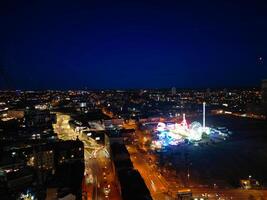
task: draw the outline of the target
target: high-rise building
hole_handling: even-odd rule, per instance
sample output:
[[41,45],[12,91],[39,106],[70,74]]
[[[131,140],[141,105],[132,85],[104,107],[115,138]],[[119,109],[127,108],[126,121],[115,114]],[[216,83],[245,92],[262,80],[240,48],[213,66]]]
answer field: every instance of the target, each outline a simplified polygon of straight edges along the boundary
[[172,95],[176,95],[176,88],[174,87],[173,86],[171,90],[172,94]]
[[267,79],[263,79],[265,80],[262,80],[262,100],[263,104],[267,104]]

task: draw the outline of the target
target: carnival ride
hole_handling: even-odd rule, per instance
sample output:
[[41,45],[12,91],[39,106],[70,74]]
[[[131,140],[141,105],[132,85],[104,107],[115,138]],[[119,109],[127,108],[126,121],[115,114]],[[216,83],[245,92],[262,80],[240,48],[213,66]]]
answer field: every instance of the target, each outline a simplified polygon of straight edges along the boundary
[[167,123],[160,122],[158,123],[155,131],[157,135],[157,140],[152,141],[152,145],[156,147],[160,148],[161,146],[176,145],[183,142],[187,140],[193,142],[198,142],[207,136],[208,136],[212,133],[214,133],[217,131],[217,133],[222,134],[219,132],[215,129],[208,127],[206,127],[205,122],[205,107],[206,105],[204,101],[203,106],[203,122],[202,124],[196,121],[191,122],[193,123],[188,124],[185,117],[185,114],[183,114],[183,119],[181,123]]

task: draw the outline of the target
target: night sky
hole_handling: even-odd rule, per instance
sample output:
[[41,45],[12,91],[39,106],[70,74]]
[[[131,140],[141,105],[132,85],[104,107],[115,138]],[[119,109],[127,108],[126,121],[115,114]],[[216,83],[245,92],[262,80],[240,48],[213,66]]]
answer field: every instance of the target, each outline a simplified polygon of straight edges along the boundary
[[81,1],[75,0],[55,1],[18,1],[8,0],[0,2],[0,70],[0,88],[33,89],[80,89],[84,88],[93,89],[122,88],[166,88],[174,86],[180,88],[260,86],[261,79],[267,78],[267,72],[265,60],[267,60],[267,5],[266,1],[226,0],[196,1],[184,0],[170,1],[166,0],[142,1],[106,1],[96,0]]

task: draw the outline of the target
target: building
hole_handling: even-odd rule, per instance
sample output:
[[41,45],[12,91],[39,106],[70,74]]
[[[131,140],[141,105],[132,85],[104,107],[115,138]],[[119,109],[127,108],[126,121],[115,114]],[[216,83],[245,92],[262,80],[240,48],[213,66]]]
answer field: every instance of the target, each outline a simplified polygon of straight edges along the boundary
[[[81,196],[81,186],[84,173],[84,149],[83,142],[70,140],[71,141],[63,141],[33,140],[21,140],[17,141],[11,140],[13,141],[5,141],[1,147],[2,156],[0,158],[0,193],[1,197],[7,196],[7,199],[17,199],[18,195],[26,191],[31,190],[35,195],[44,197],[46,194],[46,189],[51,187],[56,189],[58,195],[63,195],[60,191],[64,188],[73,193],[77,198]],[[40,197],[39,199],[44,199]]]
[[122,199],[125,200],[152,200],[152,198],[150,192],[147,187],[142,177],[138,171],[134,169],[123,169],[125,170],[121,170],[118,172],[119,184]]
[[18,119],[22,119],[24,116],[24,112],[25,114],[24,110],[20,109],[22,110],[8,110],[7,113],[7,117],[12,118]]
[[176,88],[174,87],[172,87],[171,92],[173,96],[176,95]]
[[262,86],[261,84],[262,88],[262,102],[265,104],[267,104],[267,79],[263,79],[265,80],[262,80]]
[[[177,199],[180,200],[191,200],[192,198],[192,193],[190,189],[182,189],[178,191],[177,195]],[[198,200],[198,198],[194,198],[197,200]],[[202,198],[203,200],[205,199],[203,198]]]
[[18,199],[18,196],[19,198],[21,192],[25,190],[25,188],[31,188],[31,187],[34,182],[34,171],[32,168],[25,166],[15,166],[13,165],[11,169],[10,166],[2,166],[2,168],[0,168],[0,191],[1,199],[3,200]]
[[51,114],[49,110],[44,110],[26,109],[25,112],[24,118],[25,122],[25,126],[28,128],[48,128],[52,127],[52,124],[56,122],[56,116],[55,114]]
[[262,106],[263,112],[266,116],[267,114],[267,79],[263,79],[265,80],[262,80]]
[[130,158],[130,155],[125,145],[120,143],[114,143],[110,146],[111,150],[111,158],[112,160],[114,173],[116,174],[116,178],[118,183],[120,193],[123,200],[152,200],[151,194],[150,193],[142,177],[138,171],[134,169],[133,170],[133,165]]
[[26,188],[30,188],[35,181],[35,175],[33,167],[29,166],[27,166],[25,162],[20,158],[19,157],[17,152],[11,151],[7,152],[2,149],[0,159],[0,193],[1,199],[5,200],[14,199],[18,199],[19,196],[21,192],[25,190]]

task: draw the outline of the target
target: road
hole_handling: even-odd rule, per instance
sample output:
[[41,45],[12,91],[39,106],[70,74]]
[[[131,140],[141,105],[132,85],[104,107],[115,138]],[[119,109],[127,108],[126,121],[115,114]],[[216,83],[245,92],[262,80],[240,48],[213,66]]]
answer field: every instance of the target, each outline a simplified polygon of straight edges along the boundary
[[[120,200],[120,197],[117,184],[115,180],[115,176],[112,171],[111,164],[108,153],[104,147],[98,144],[92,139],[79,136],[84,143],[85,149],[84,148],[85,162],[85,174],[92,175],[93,179],[92,184],[86,185],[91,188],[94,194],[88,195],[88,200]],[[144,179],[147,186],[151,193],[153,200],[173,200],[173,198],[180,188],[177,182],[170,182],[169,178],[159,173],[154,163],[149,160],[148,155],[137,150],[137,148],[133,145],[128,145],[127,148],[130,154],[134,166],[140,173]],[[253,190],[231,189],[196,188],[190,188],[193,192],[194,196],[201,196],[207,194],[210,200],[227,199],[231,199],[244,200],[253,199],[252,196],[256,199],[262,200],[267,199],[267,190]],[[66,140],[74,140],[77,138],[78,134],[71,129],[69,125],[70,116],[58,113],[57,114],[57,122],[54,126],[54,130],[58,135],[59,139]],[[109,188],[111,189],[107,199],[105,196],[103,188]]]
[[134,168],[138,170],[143,178],[154,200],[170,200],[175,199],[168,195],[168,190],[169,186],[165,180],[164,179],[153,166],[149,161],[148,157],[137,150],[137,148],[133,145],[127,145],[127,148],[130,154],[132,162],[133,162]]
[[231,200],[229,199],[238,200],[248,200],[253,199],[257,200],[262,200],[266,199],[267,200],[267,191],[265,190],[254,190],[234,189],[220,189],[200,188],[193,188],[192,190],[194,195],[198,196],[202,196],[203,195],[208,194],[209,198],[209,200],[214,200],[223,199],[227,200],[225,199]]
[[[167,177],[163,174],[160,174],[154,164],[152,160],[148,157],[152,157],[146,153],[140,151],[133,145],[128,145],[127,148],[130,154],[133,163],[135,168],[139,171],[144,179],[146,184],[149,189],[154,200],[173,200],[179,190],[185,188],[181,188],[179,179],[175,181],[168,179],[171,177]],[[251,190],[237,189],[203,188],[191,188],[194,197],[199,197],[208,196],[209,200],[235,200],[233,199],[240,200],[257,199],[262,200],[267,199],[267,190]]]
[[[91,183],[86,184],[86,191],[93,191],[92,194],[88,194],[87,197],[88,200],[121,200],[116,182],[115,181],[115,176],[112,171],[110,159],[107,151],[105,147],[96,143],[93,139],[80,135],[73,130],[69,125],[70,116],[65,114],[60,113],[56,113],[57,117],[57,122],[53,126],[55,133],[57,133],[59,139],[66,140],[76,140],[77,136],[84,144],[85,169],[85,176],[89,181]],[[110,187],[110,193],[107,195],[104,194],[104,188],[107,188]],[[92,177],[91,181],[88,177]]]

